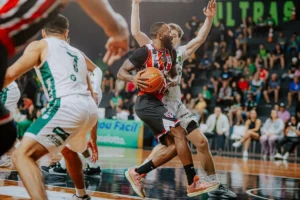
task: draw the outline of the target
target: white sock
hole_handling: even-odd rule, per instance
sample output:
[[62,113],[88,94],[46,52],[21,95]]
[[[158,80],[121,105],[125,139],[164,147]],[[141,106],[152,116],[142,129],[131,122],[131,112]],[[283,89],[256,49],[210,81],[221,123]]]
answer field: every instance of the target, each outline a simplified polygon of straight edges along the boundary
[[66,169],[66,165],[65,160],[63,157],[59,162],[61,166],[61,168]]
[[97,162],[93,163],[91,160],[91,156],[87,158],[85,158],[86,162],[89,166],[91,168],[96,168],[100,166]]
[[200,168],[198,170],[198,174],[202,180],[203,179],[206,180],[207,174],[204,169]]
[[219,181],[218,176],[217,178],[217,174],[214,174],[207,176],[207,179],[210,181]]
[[86,190],[84,189],[79,189],[75,188],[76,192],[76,196],[79,197],[84,197],[82,196],[86,195]]

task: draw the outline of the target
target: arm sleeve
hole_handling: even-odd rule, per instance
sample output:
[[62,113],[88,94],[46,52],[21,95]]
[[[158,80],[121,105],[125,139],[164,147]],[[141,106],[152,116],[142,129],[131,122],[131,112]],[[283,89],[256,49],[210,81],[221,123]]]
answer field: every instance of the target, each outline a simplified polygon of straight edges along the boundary
[[133,53],[129,58],[129,60],[133,65],[135,68],[140,70],[143,66],[147,60],[148,58],[148,50],[144,45],[143,47],[136,49]]
[[177,53],[175,49],[173,49],[171,53],[172,59],[172,66],[175,66],[177,63]]

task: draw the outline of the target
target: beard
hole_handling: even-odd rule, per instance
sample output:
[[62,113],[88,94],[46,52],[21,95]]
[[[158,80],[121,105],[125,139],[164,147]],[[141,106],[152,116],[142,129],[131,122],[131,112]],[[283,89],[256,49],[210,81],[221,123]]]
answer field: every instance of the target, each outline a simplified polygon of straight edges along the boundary
[[162,40],[162,42],[165,48],[169,49],[167,50],[172,50],[173,48],[172,44],[172,40],[173,38],[172,37],[164,36]]

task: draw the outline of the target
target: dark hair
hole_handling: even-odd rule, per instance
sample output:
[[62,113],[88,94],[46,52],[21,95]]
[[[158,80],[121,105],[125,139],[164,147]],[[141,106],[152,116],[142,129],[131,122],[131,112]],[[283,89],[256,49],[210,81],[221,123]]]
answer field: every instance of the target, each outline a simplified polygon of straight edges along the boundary
[[60,14],[48,22],[44,25],[44,30],[45,30],[47,34],[62,34],[69,29],[69,22],[67,18]]
[[157,35],[161,27],[167,23],[164,22],[157,22],[153,24],[150,29],[150,34],[152,38],[155,38]]

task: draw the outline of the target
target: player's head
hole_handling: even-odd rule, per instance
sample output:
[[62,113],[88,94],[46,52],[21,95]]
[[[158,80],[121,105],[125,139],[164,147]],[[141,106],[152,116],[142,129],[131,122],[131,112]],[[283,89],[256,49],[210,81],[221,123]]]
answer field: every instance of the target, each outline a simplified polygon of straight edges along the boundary
[[181,41],[181,39],[184,33],[181,27],[178,25],[174,23],[170,23],[168,24],[171,29],[172,36],[173,38],[172,42],[173,44],[173,48],[175,48],[179,46]]
[[173,40],[170,27],[165,23],[163,22],[157,22],[153,24],[150,29],[150,33],[152,40],[160,40],[163,46],[168,49],[172,49],[172,40]]
[[54,18],[44,25],[44,27],[42,31],[42,35],[44,38],[47,37],[52,36],[61,37],[65,39],[66,40],[68,39],[69,27],[69,22],[67,18],[60,14]]

